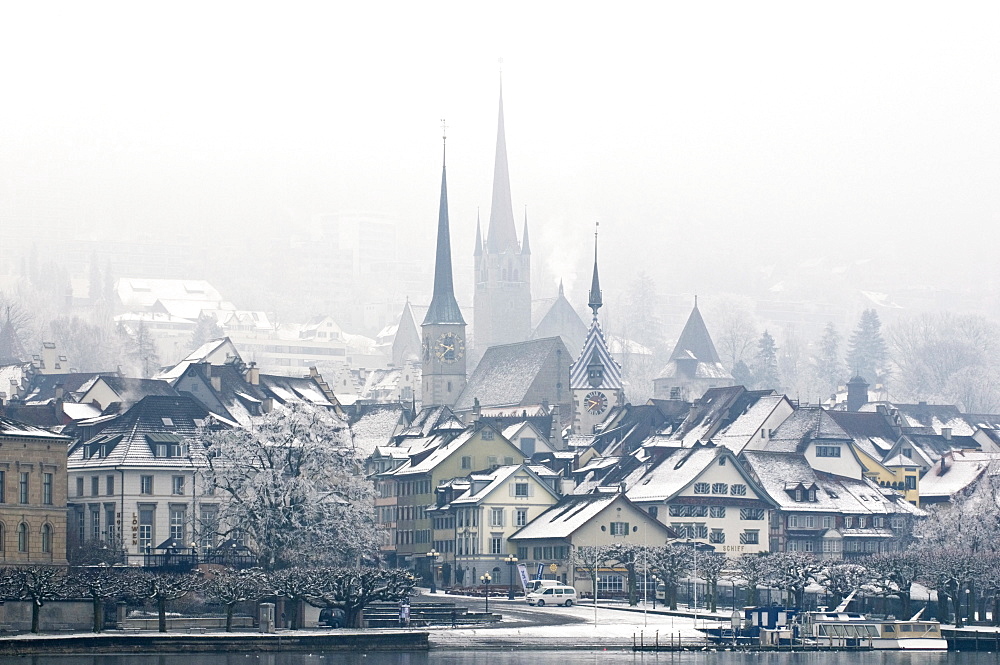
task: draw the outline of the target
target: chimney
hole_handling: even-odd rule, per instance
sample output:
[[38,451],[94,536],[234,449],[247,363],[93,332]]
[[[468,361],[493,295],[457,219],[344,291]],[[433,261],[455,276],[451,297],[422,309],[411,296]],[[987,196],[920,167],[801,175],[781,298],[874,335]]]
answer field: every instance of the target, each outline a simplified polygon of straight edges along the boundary
[[478,397],[474,398],[474,403],[471,415],[472,417],[472,423],[476,423],[480,420],[482,411],[480,402]]
[[262,413],[266,414],[270,413],[273,409],[273,398],[267,396],[262,403]]
[[558,403],[552,406],[552,430],[551,443],[556,450],[563,450],[565,447],[565,443],[563,439],[563,429],[560,414],[559,404]]
[[868,390],[869,384],[859,374],[848,382],[847,387],[847,411],[854,412],[860,411],[861,407],[867,403],[868,399]]
[[248,364],[247,377],[248,384],[256,386],[259,385],[260,381],[259,374],[259,369],[256,365],[256,362],[252,361]]
[[54,395],[56,400],[62,400],[64,397],[64,386],[61,382],[54,385]]
[[952,428],[948,427],[944,427],[946,428],[941,428],[941,434],[944,439],[948,441],[952,440]]

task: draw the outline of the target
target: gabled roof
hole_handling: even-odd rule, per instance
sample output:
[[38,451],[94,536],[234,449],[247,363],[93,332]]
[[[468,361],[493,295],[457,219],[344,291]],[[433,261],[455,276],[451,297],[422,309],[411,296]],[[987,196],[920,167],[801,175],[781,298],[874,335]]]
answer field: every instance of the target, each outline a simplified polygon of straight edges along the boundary
[[728,449],[714,446],[699,446],[691,449],[676,449],[665,455],[654,456],[632,472],[624,481],[627,488],[626,492],[629,499],[636,503],[669,500],[693,483],[711,467],[718,464],[719,457],[724,456],[729,457],[732,461],[733,468],[737,469],[749,484],[757,486],[738,464]]
[[542,313],[531,334],[531,339],[536,339],[559,336],[572,356],[577,357],[588,335],[588,328],[566,297],[560,287],[559,295],[554,299],[539,300],[533,301],[533,313],[537,306]]
[[22,437],[52,440],[61,440],[68,441],[68,438],[60,434],[6,417],[0,415],[0,437]]
[[770,438],[753,448],[776,452],[803,452],[814,441],[834,441],[849,443],[853,441],[852,437],[842,429],[826,410],[819,406],[803,406],[798,409],[773,431]]
[[338,406],[337,402],[331,400],[316,378],[312,376],[294,377],[260,374],[260,387],[266,394],[274,398],[276,402],[283,405],[291,403],[300,402],[327,409],[335,410]]
[[[611,354],[599,323],[595,318],[590,328],[581,353],[576,362],[570,368],[570,389],[576,389],[601,388],[609,390],[621,390],[623,385],[622,378],[622,368],[614,359]],[[596,363],[603,367],[603,381],[597,386],[592,386],[589,380],[589,366]]]
[[556,382],[560,380],[562,372],[568,371],[569,359],[567,350],[560,338],[555,337],[489,347],[483,356],[456,403],[455,409],[459,411],[472,410],[477,398],[482,407],[501,407],[522,405],[537,381],[552,378],[542,374],[547,371],[554,373]]
[[[899,404],[891,403],[888,408],[897,412],[901,419],[901,425],[906,428],[930,428],[936,433],[940,434],[944,428],[950,428],[953,435],[971,436],[977,428],[955,405],[939,405],[923,403],[913,404]],[[877,410],[878,404],[868,403],[861,409],[864,411]]]
[[731,450],[738,455],[750,441],[761,429],[767,420],[783,402],[788,403],[787,396],[774,394],[761,396],[719,434],[711,439],[717,444]]
[[954,452],[941,458],[920,478],[919,493],[922,500],[945,501],[974,484],[992,467],[996,467],[1000,459],[1000,455],[985,453],[968,453]]
[[670,438],[683,441],[685,445],[691,445],[697,441],[707,442],[719,431],[748,409],[758,400],[765,396],[775,394],[770,390],[749,391],[742,386],[730,386],[718,388],[711,388],[692,404],[685,419]]
[[903,443],[910,442],[913,448],[918,449],[926,457],[934,463],[947,453],[955,451],[979,451],[981,446],[973,436],[953,436],[947,437],[937,434],[923,434],[912,433],[903,435]]
[[146,379],[128,378],[115,375],[101,375],[86,385],[86,391],[81,396],[81,401],[87,402],[87,396],[96,386],[103,384],[118,396],[123,405],[128,406],[148,395],[177,395],[176,390],[166,381],[155,379]]
[[95,379],[102,376],[115,377],[121,376],[116,372],[99,372],[95,373],[35,374],[31,377],[29,386],[23,398],[24,404],[41,404],[46,403],[56,398],[56,387],[61,385],[64,399],[75,401],[82,389]]
[[[451,501],[452,505],[474,505],[479,504],[486,500],[509,479],[519,473],[525,473],[555,499],[559,496],[548,483],[543,480],[543,476],[550,478],[558,478],[559,474],[543,466],[537,465],[517,464],[502,466],[488,473],[469,475],[470,484],[469,491]],[[477,489],[473,494],[472,489]]]
[[[425,455],[411,455],[410,460],[391,474],[400,476],[414,474],[428,473],[457,452],[463,446],[479,434],[480,430],[474,430],[469,428],[456,436],[436,446]],[[513,444],[498,434],[490,444],[497,449],[506,444],[513,453],[520,454],[520,450]]]
[[889,452],[899,437],[899,431],[893,428],[886,414],[879,412],[856,412],[833,410],[827,410],[829,415],[848,435],[852,437],[860,449],[875,459],[881,461]]
[[205,343],[193,351],[177,364],[158,373],[154,378],[174,383],[191,365],[206,362],[217,364],[221,364],[235,359],[238,363],[242,363],[242,359],[236,347],[228,337],[222,337]]
[[[633,504],[628,498],[619,492],[610,493],[576,494],[564,496],[560,501],[510,537],[511,541],[543,539],[569,539],[578,530],[616,503]],[[668,527],[659,522],[637,506],[633,506],[638,513],[646,517],[649,525],[662,531],[665,538],[676,537],[676,533]]]
[[366,405],[353,415],[350,424],[350,428],[355,448],[365,454],[370,454],[378,448],[388,446],[394,441],[394,437],[408,425],[406,408],[400,404],[372,404]]
[[[741,456],[748,468],[759,484],[784,512],[837,512],[847,514],[906,514],[921,515],[926,514],[905,500],[895,491],[882,488],[866,478],[857,479],[834,475],[814,470],[802,454],[747,450]],[[816,501],[795,501],[793,492],[788,490],[799,485],[806,488],[817,486]]]
[[[204,407],[189,396],[154,396],[144,397],[90,440],[76,442],[70,449],[68,463],[70,469],[117,466],[158,467],[176,468],[197,466],[204,463],[204,449],[195,436],[201,428],[219,426]],[[185,441],[189,444],[188,454],[177,457],[155,457],[154,448],[157,443],[180,443]],[[95,446],[104,446],[102,453],[86,457],[85,452]]]
[[466,427],[448,406],[435,406],[422,408],[413,419],[409,426],[399,433],[399,437],[418,438],[431,436],[435,432],[447,431],[454,432],[462,430]]

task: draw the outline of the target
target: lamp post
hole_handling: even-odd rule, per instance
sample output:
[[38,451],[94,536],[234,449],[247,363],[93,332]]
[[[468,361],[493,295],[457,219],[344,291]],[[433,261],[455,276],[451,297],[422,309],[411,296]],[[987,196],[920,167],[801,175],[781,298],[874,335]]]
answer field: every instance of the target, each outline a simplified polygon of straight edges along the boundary
[[509,554],[505,559],[506,562],[509,568],[509,577],[508,600],[514,600],[515,596],[514,591],[514,585],[513,581],[514,577],[514,565],[518,562],[518,558],[512,554]]
[[482,584],[485,585],[485,597],[486,601],[485,608],[485,612],[489,614],[489,586],[492,580],[491,576],[488,572],[483,574],[480,578]]
[[436,588],[435,562],[439,554],[433,547],[429,552],[426,553],[430,576],[430,594],[436,594],[437,589]]

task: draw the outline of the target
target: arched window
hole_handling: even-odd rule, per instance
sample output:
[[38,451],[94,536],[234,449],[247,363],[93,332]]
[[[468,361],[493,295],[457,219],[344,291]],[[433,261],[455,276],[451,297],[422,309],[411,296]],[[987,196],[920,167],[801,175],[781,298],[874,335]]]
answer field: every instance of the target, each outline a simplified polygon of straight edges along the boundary
[[43,553],[52,553],[52,528],[48,523],[42,526],[41,537],[41,548]]
[[17,532],[18,536],[18,552],[28,552],[29,543],[28,540],[29,533],[27,524],[23,522],[19,524]]

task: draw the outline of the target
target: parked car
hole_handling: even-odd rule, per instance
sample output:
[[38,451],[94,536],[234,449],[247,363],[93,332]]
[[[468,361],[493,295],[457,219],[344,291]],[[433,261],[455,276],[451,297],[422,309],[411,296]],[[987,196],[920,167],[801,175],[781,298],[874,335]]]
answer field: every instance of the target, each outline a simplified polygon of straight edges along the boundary
[[336,608],[322,608],[319,615],[318,625],[333,628],[343,628],[346,624],[346,615],[343,609]]
[[570,608],[575,602],[577,597],[575,588],[563,585],[555,585],[551,586],[544,586],[535,591],[528,594],[526,599],[529,605],[534,605],[541,607],[547,604],[558,605],[563,605]]

